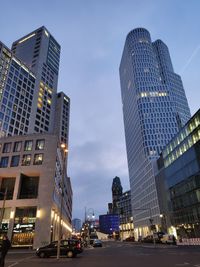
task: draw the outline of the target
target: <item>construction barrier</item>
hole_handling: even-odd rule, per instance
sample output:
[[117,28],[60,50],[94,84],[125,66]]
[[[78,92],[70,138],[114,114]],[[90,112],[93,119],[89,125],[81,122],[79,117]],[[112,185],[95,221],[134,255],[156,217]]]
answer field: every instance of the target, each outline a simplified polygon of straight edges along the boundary
[[184,245],[190,246],[191,245],[196,245],[196,246],[200,245],[200,238],[183,238],[178,240],[177,241],[177,245],[181,245],[179,246]]

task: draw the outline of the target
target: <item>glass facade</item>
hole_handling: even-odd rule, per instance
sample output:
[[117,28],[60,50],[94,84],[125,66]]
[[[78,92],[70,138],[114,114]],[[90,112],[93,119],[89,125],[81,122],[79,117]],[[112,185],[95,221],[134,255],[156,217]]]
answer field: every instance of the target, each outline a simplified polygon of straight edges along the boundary
[[[149,32],[145,29],[139,28],[130,32],[127,36],[121,61],[120,68],[121,98],[122,96],[123,111],[126,143],[129,173],[134,223],[137,230],[149,226],[149,218],[151,213],[155,225],[160,223],[160,213],[155,182],[154,163],[165,146],[185,123],[190,119],[190,112],[180,76],[174,72],[167,46],[160,40],[152,42]],[[138,235],[146,234],[141,232]]]
[[196,143],[200,140],[200,112],[198,111],[186,125],[181,129],[179,133],[166,147],[163,151],[163,155],[165,167],[169,166],[171,164]]
[[2,45],[0,48],[0,107],[0,136],[19,134],[24,134],[28,132],[29,120],[31,112],[32,107],[32,103],[34,91],[35,81],[35,77],[32,72],[28,70],[26,66],[16,59],[6,47]]
[[106,234],[113,234],[113,232],[119,232],[119,215],[109,214],[105,214],[107,215],[101,215],[99,216],[99,220],[100,232],[102,232]]
[[168,224],[173,226],[177,229],[177,236],[186,238],[191,237],[200,237],[200,228],[199,224],[200,218],[200,135],[199,137],[200,129],[200,109],[179,132],[167,145],[158,161],[158,167],[161,171],[162,175],[159,179],[160,183],[164,185],[164,189],[162,195],[166,195],[164,204],[165,208],[164,214],[165,213]]

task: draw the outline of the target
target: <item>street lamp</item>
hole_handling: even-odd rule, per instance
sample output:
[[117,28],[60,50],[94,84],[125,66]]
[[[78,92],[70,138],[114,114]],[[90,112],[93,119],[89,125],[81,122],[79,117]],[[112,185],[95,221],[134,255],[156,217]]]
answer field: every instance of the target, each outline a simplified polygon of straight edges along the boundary
[[60,257],[60,249],[62,234],[62,212],[63,206],[64,190],[64,183],[66,167],[65,165],[66,163],[66,157],[68,150],[66,144],[62,143],[60,146],[62,152],[63,150],[63,163],[62,174],[61,187],[61,191],[60,198],[61,196],[60,203],[60,210],[59,214],[58,231],[58,236],[57,253],[57,259],[61,258]]
[[87,238],[90,244],[90,239],[91,229],[95,228],[94,227],[93,224],[95,217],[94,213],[94,209],[92,208],[88,208],[88,210],[85,206],[85,224],[87,223],[89,227],[88,226],[87,234]]

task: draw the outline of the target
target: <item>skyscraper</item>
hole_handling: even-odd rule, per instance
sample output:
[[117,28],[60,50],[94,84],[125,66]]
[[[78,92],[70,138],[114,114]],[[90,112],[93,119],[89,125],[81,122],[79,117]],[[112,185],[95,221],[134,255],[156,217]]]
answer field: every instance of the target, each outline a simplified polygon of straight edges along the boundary
[[[0,41],[0,152],[0,188],[3,193],[6,187],[9,193],[6,197],[10,202],[6,201],[5,212],[1,210],[1,214],[6,214],[6,218],[2,218],[1,226],[6,226],[6,231],[12,239],[12,245],[19,245],[36,247],[53,240],[58,239],[59,229],[62,217],[62,235],[66,237],[70,236],[72,211],[72,191],[70,178],[67,175],[67,156],[69,125],[70,98],[62,92],[57,93],[60,53],[60,46],[47,29],[43,26],[27,35],[14,42],[11,50]],[[60,210],[62,205],[62,216]]]
[[182,83],[180,76],[174,72],[167,46],[161,40],[151,41],[150,33],[146,29],[138,28],[133,30],[127,35],[120,66],[121,95],[122,99],[125,134],[131,193],[135,232],[136,235],[144,235],[149,233],[150,216],[153,220],[153,224],[160,225],[158,198],[155,183],[154,164],[160,153],[165,146],[178,131],[180,127],[184,125],[190,117],[190,112]]
[[1,106],[0,121],[0,136],[46,132],[51,133],[56,133],[59,137],[59,141],[64,142],[68,144],[69,114],[70,104],[70,99],[62,92],[57,94],[57,89],[60,54],[60,46],[47,29],[43,26],[27,35],[14,42],[11,51],[2,43],[0,43],[0,56],[1,60],[0,65],[0,102]]

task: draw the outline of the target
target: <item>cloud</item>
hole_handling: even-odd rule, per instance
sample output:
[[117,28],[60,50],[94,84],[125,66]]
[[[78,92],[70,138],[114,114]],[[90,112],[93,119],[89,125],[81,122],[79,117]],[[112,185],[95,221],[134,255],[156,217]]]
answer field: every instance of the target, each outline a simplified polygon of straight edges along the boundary
[[112,183],[112,179],[116,176],[121,177],[122,184],[125,184],[126,189],[128,186],[127,169],[127,165],[126,158],[123,152],[123,148],[119,146],[115,146],[111,143],[106,145],[99,141],[87,142],[79,146],[73,147],[69,160],[70,171],[70,175],[72,179],[73,190],[74,194],[74,215],[75,217],[84,215],[84,207],[93,208],[97,216],[98,215],[107,212],[107,203],[111,201],[112,197],[111,189]]

